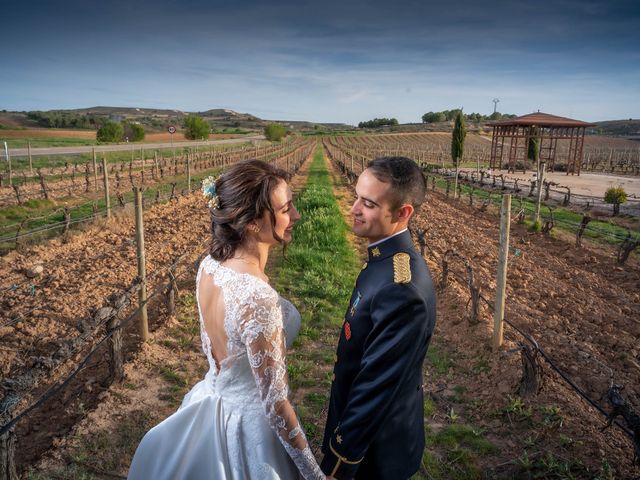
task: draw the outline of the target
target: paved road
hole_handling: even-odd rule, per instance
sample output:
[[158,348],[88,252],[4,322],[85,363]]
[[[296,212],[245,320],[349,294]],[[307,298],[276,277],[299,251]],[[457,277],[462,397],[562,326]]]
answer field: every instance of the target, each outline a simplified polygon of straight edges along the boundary
[[[266,139],[263,135],[254,135],[252,136],[246,136],[230,139],[206,141],[195,141],[167,143],[137,143],[113,145],[84,146],[62,147],[51,147],[31,148],[31,156],[70,154],[91,153],[94,147],[96,152],[131,151],[132,149],[139,151],[142,147],[146,150],[154,150],[164,148],[176,148],[225,144],[234,143],[241,143],[249,141],[257,141]],[[9,148],[9,154],[12,158],[17,157],[24,157],[28,155],[28,148]],[[1,150],[0,156],[4,158],[4,149]]]

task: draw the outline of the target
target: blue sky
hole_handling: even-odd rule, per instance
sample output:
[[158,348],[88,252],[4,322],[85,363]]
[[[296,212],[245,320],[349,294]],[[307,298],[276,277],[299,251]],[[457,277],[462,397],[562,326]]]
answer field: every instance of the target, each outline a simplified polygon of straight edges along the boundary
[[589,121],[640,117],[640,0],[476,1],[436,2],[424,1],[262,1],[224,2],[212,0],[132,0],[126,1],[60,0],[54,1],[0,0],[0,110],[42,110],[106,105],[203,111],[213,108],[227,108],[265,118],[353,123],[378,117],[395,117],[401,122],[419,122],[423,112],[463,107],[466,112],[492,113],[492,98],[499,98],[498,111],[521,115],[537,110]]

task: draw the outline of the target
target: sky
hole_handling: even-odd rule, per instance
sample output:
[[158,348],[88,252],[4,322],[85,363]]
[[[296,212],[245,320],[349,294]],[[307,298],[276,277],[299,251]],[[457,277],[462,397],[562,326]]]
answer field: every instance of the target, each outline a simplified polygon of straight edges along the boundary
[[321,0],[224,2],[216,0],[0,0],[0,110],[45,110],[110,106],[174,109],[191,112],[225,108],[274,120],[300,120],[354,124],[375,118],[397,118],[400,123],[420,122],[423,113],[462,107],[466,113],[492,114],[496,98],[498,111],[520,115],[538,111],[589,121],[640,118],[640,0],[537,0],[377,1]]

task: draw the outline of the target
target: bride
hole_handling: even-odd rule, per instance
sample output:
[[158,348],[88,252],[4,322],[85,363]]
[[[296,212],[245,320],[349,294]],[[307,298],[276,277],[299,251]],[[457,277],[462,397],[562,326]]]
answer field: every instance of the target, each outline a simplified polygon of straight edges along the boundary
[[209,370],[204,379],[192,388],[177,411],[147,433],[136,450],[129,473],[129,479],[315,479],[326,479],[314,457],[289,399],[284,346],[290,346],[300,327],[300,315],[291,303],[280,297],[270,285],[264,271],[270,247],[291,242],[293,226],[300,216],[294,206],[286,172],[262,161],[250,160],[234,165],[215,181],[211,177],[203,183],[203,191],[209,202],[212,220],[212,237],[208,256],[201,263],[196,280],[196,289],[203,349],[209,362]]

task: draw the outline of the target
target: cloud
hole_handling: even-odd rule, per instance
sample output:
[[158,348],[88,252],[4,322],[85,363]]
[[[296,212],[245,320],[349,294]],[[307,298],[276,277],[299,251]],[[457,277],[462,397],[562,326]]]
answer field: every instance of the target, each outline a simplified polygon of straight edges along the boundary
[[35,109],[102,104],[157,106],[194,110],[222,107],[268,116],[357,123],[375,116],[397,117],[401,121],[417,121],[424,112],[464,105],[467,111],[491,112],[496,95],[504,112],[523,114],[540,107],[561,115],[566,110],[576,111],[587,119],[637,116],[640,52],[639,8],[633,0],[560,0],[556,2],[459,1],[454,9],[440,2],[325,1],[321,3],[305,0],[267,3],[249,0],[239,4],[214,0],[88,2],[81,0],[54,1],[17,2],[7,13],[0,40],[13,48],[1,51],[0,100],[6,108]]

